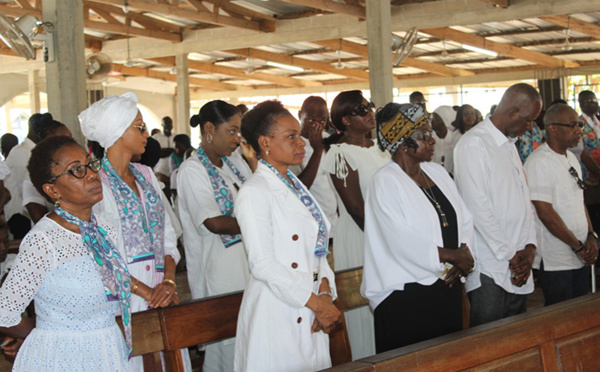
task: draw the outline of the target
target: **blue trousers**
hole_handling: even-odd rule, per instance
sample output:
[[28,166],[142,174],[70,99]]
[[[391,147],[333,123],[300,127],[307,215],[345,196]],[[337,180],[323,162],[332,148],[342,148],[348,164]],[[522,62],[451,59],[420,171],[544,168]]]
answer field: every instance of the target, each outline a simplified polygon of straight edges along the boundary
[[591,274],[589,266],[585,266],[579,269],[555,271],[548,271],[544,270],[543,260],[538,273],[538,277],[544,294],[545,302],[544,306],[547,306],[574,298],[585,295],[588,293],[591,282]]

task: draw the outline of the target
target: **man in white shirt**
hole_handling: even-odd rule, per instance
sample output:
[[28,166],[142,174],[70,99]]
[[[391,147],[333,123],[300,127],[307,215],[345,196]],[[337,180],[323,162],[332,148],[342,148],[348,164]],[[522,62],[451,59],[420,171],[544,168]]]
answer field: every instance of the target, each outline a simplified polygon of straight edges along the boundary
[[335,192],[331,183],[329,174],[324,168],[323,163],[325,158],[324,153],[323,133],[326,126],[329,121],[329,114],[326,101],[322,98],[317,96],[310,96],[304,101],[299,113],[299,117],[302,128],[301,135],[306,143],[305,147],[306,155],[302,163],[298,166],[291,166],[290,169],[309,189],[311,193],[315,198],[331,224],[331,232],[338,218],[337,211],[337,200]]
[[173,122],[171,118],[167,116],[162,118],[162,123],[163,131],[155,134],[151,137],[158,141],[161,147],[161,158],[154,168],[154,172],[157,173],[157,176],[162,175],[165,177],[158,177],[161,182],[168,182],[171,173],[169,166],[169,157],[172,152],[174,152],[174,137],[172,132],[173,128]]
[[435,147],[435,152],[432,161],[442,165],[452,175],[454,170],[453,150],[461,136],[461,132],[451,124],[456,118],[456,111],[450,106],[441,106],[433,111],[430,118],[433,131],[434,131],[433,136],[436,142]]
[[531,199],[536,211],[536,225],[538,245],[534,267],[539,269],[539,278],[544,294],[546,306],[587,294],[590,282],[590,267],[596,260],[598,252],[596,236],[585,207],[583,192],[585,185],[581,178],[581,169],[577,158],[568,149],[576,146],[581,138],[583,125],[579,120],[577,113],[568,105],[559,103],[551,106],[543,117],[547,135],[547,142],[543,144],[529,156],[525,164],[525,169],[527,173]]
[[529,198],[529,192],[523,167],[514,144],[517,137],[525,132],[529,123],[535,119],[541,111],[542,104],[540,95],[534,88],[526,84],[516,84],[507,89],[493,115],[476,126],[464,135],[455,148],[454,157],[455,178],[460,194],[473,216],[475,235],[473,250],[475,261],[475,272],[468,276],[466,285],[471,304],[471,326],[487,323],[495,320],[525,312],[527,307],[527,296],[534,288],[531,271],[537,243],[533,211]]
[[28,123],[29,127],[27,136],[23,142],[12,149],[6,160],[6,164],[10,170],[10,174],[4,179],[5,186],[9,191],[11,195],[10,201],[5,205],[4,209],[7,222],[14,239],[22,239],[31,228],[31,222],[22,204],[23,196],[22,188],[26,177],[28,177],[27,166],[32,150],[40,140],[40,138],[36,131],[36,126],[41,114],[37,113],[31,116]]

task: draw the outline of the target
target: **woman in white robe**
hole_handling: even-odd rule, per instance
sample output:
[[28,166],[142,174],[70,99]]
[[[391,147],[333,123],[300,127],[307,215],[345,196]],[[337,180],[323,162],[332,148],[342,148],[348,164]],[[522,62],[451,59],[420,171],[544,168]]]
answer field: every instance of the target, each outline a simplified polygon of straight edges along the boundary
[[[192,299],[196,299],[239,291],[243,290],[249,278],[249,271],[246,254],[240,235],[240,230],[234,213],[235,199],[239,189],[247,178],[251,176],[250,168],[235,150],[240,145],[240,136],[241,116],[236,107],[223,101],[216,100],[205,104],[200,110],[198,115],[192,115],[189,124],[193,127],[200,125],[202,136],[201,146],[178,168],[178,212],[183,226],[187,273]],[[229,372],[233,371],[234,338],[206,345],[203,372]]]
[[388,103],[377,115],[378,140],[382,147],[392,154],[392,161],[380,169],[373,178],[365,202],[365,260],[361,293],[367,298],[374,311],[376,347],[379,353],[454,332],[462,329],[462,294],[460,279],[472,272],[474,261],[469,248],[473,239],[473,221],[447,171],[441,166],[432,162],[435,142],[429,122],[420,105]]
[[[100,173],[103,186],[103,200],[94,206],[94,213],[114,223],[119,230],[117,248],[125,259],[131,276],[131,312],[137,312],[159,307],[163,307],[179,303],[175,280],[175,267],[180,258],[177,248],[177,237],[169,216],[162,201],[161,190],[158,180],[150,168],[140,164],[130,162],[133,156],[144,154],[148,133],[141,114],[137,108],[137,97],[131,91],[119,96],[109,96],[93,104],[78,116],[83,134],[90,140],[98,142],[106,150]],[[143,371],[143,360],[140,356],[130,359],[130,367],[133,372]],[[186,349],[181,351],[182,359],[187,371],[192,371],[188,353]]]
[[328,333],[343,315],[332,303],[336,296],[334,275],[326,260],[329,225],[321,209],[303,184],[288,169],[289,165],[299,165],[305,155],[300,125],[278,101],[265,101],[246,113],[242,121],[242,134],[261,158],[255,173],[243,186],[236,202],[236,213],[248,255],[251,275],[243,297],[237,326],[234,370],[240,372],[316,371],[331,366]]

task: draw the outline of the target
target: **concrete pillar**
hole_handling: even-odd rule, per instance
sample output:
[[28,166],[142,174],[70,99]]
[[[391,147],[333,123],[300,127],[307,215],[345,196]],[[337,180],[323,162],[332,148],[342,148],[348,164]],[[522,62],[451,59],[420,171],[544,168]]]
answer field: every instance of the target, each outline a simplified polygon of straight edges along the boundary
[[41,107],[40,98],[39,72],[39,70],[35,69],[30,69],[28,72],[28,85],[30,101],[30,109],[32,114],[40,112]]
[[44,22],[50,22],[54,23],[55,51],[56,60],[46,63],[46,84],[48,96],[48,110],[55,119],[65,124],[71,131],[76,141],[84,145],[84,139],[76,116],[87,107],[87,96],[85,88],[85,51],[83,31],[83,9],[82,0],[44,0],[43,14]]
[[391,5],[390,0],[367,0],[366,5],[369,69],[371,99],[379,108],[392,101],[393,97],[393,73],[391,45]]
[[190,97],[189,74],[188,61],[187,54],[183,53],[184,54],[177,54],[176,57],[177,82],[176,95],[176,122],[174,130],[175,133],[186,134],[190,135],[191,129],[189,125],[190,111]]

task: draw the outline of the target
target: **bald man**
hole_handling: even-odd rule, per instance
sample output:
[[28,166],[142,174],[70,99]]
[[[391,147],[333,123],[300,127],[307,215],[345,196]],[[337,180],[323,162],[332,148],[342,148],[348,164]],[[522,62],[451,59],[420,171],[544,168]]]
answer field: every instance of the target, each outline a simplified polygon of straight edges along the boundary
[[521,313],[526,311],[527,295],[534,289],[531,271],[537,245],[533,212],[529,197],[529,192],[523,167],[514,144],[517,137],[524,134],[528,126],[541,112],[542,102],[539,93],[532,87],[526,84],[516,84],[507,89],[493,115],[476,126],[464,135],[455,148],[454,157],[455,180],[463,200],[473,215],[475,234],[473,251],[476,262],[474,272],[467,277],[466,287],[471,303],[471,326],[478,325]]
[[530,196],[536,212],[536,219],[538,247],[534,267],[538,269],[540,283],[544,293],[546,306],[587,294],[589,289],[590,267],[596,260],[598,253],[597,236],[593,228],[584,203],[584,192],[585,185],[581,178],[581,167],[575,155],[567,149],[577,146],[583,134],[583,125],[574,109],[565,104],[560,103],[550,106],[543,118],[548,140],[530,155],[525,164],[530,192]]

